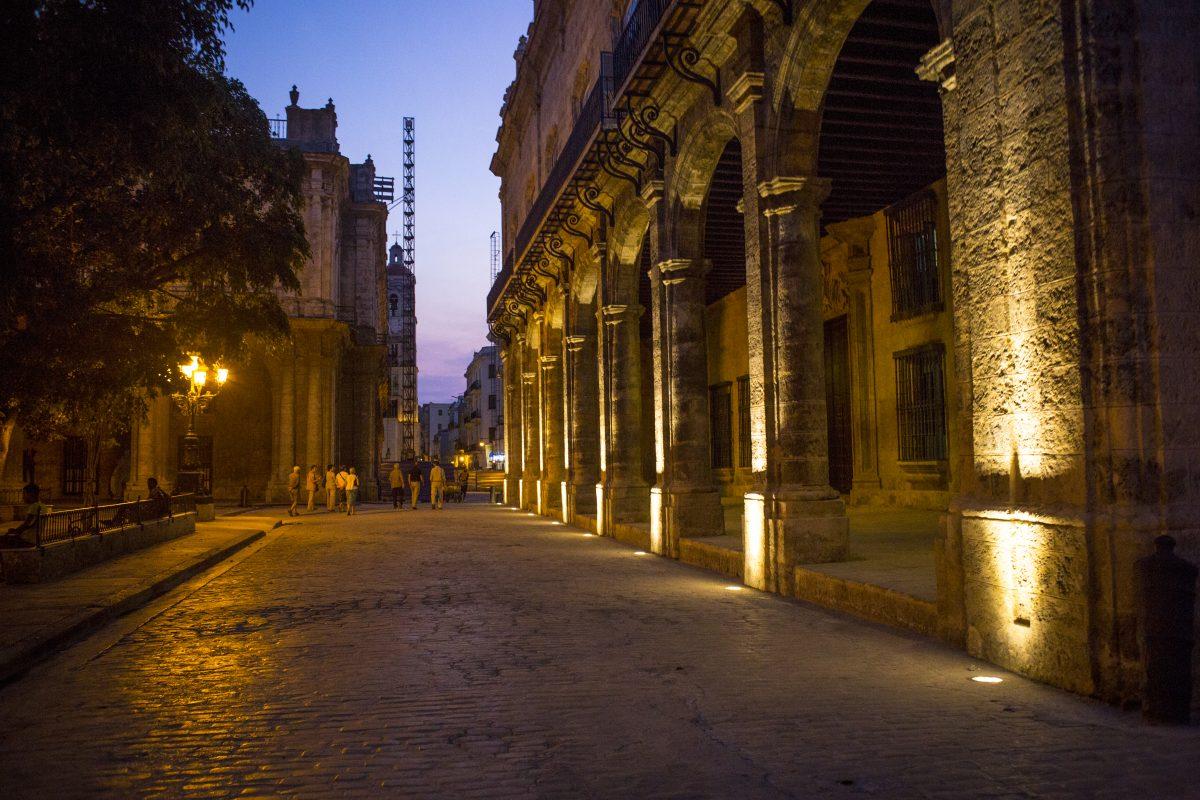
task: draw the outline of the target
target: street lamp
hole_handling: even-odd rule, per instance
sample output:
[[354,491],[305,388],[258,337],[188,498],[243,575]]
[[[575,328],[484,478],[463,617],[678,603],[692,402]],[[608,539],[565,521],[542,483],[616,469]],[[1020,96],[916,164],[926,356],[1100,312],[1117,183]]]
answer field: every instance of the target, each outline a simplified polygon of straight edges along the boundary
[[[178,471],[175,486],[175,493],[193,493],[201,495],[206,493],[203,483],[203,475],[199,461],[199,437],[195,431],[196,418],[204,409],[229,378],[229,370],[219,366],[211,369],[197,354],[189,354],[189,360],[179,365],[179,370],[188,382],[185,392],[172,393],[171,397],[188,420],[188,426],[183,443],[182,463]],[[210,376],[214,379],[212,384],[209,380]]]

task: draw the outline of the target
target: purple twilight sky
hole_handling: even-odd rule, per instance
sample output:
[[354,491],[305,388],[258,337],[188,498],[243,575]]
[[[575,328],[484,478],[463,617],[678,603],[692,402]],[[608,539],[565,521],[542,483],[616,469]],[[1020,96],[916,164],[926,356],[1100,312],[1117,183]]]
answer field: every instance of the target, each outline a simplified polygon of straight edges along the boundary
[[[370,152],[380,175],[393,175],[400,190],[403,116],[416,117],[416,245],[419,389],[420,402],[447,400],[465,389],[463,373],[473,351],[486,344],[485,298],[489,285],[489,235],[499,227],[498,180],[488,171],[503,93],[514,74],[513,50],[532,17],[531,0],[256,0],[250,12],[234,14],[235,30],[227,35],[227,71],[244,83],[269,117],[282,117],[291,84],[298,84],[301,107],[318,107],[332,96],[338,113],[338,137],[342,152],[357,163]],[[389,215],[389,233],[401,230],[400,206]]]

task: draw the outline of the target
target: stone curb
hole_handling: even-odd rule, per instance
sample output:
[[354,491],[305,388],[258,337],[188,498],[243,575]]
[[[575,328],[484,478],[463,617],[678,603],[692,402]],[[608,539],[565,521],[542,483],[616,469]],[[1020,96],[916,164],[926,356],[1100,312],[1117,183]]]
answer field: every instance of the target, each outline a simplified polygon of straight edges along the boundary
[[233,541],[211,549],[196,560],[180,568],[163,572],[155,576],[149,584],[140,588],[126,590],[106,598],[100,606],[93,605],[10,647],[0,650],[0,687],[17,679],[38,662],[50,656],[67,644],[102,627],[112,620],[136,610],[224,560],[266,535],[265,531],[249,531]]

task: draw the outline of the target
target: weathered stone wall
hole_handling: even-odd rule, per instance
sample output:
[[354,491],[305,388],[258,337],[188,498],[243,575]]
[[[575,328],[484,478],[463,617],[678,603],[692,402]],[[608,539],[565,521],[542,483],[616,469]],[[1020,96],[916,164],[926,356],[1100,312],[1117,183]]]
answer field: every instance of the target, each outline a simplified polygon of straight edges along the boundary
[[[788,593],[797,561],[844,557],[846,520],[840,498],[828,486],[821,323],[830,313],[849,313],[857,495],[949,507],[938,551],[938,634],[980,656],[1058,685],[1116,700],[1136,698],[1139,666],[1131,569],[1156,532],[1174,532],[1188,555],[1200,555],[1195,513],[1200,492],[1200,416],[1193,368],[1200,338],[1194,276],[1200,201],[1200,104],[1193,90],[1200,72],[1194,46],[1200,11],[1148,2],[945,0],[934,5],[944,42],[928,54],[917,72],[941,85],[947,176],[935,189],[944,210],[938,226],[947,310],[914,320],[892,322],[884,220],[840,222],[822,242],[819,223],[829,183],[816,174],[823,98],[843,41],[869,0],[814,0],[792,4],[793,19],[785,23],[776,4],[714,0],[696,6],[687,42],[697,49],[693,76],[665,69],[649,94],[672,145],[655,157],[634,152],[637,189],[599,170],[593,180],[612,216],[580,209],[600,264],[597,352],[603,490],[597,529],[649,519],[651,549],[677,557],[680,537],[705,532],[714,480],[706,469],[707,387],[744,359],[751,377],[753,485],[745,495],[745,581],[752,586]],[[556,123],[560,142],[570,130],[550,108],[570,83],[544,47],[560,5],[547,1],[507,107],[494,169],[502,178],[507,245],[545,177],[547,131]],[[931,341],[947,343],[949,474],[934,485],[915,480],[897,463],[894,352]],[[703,280],[700,211],[716,160],[732,135],[742,144],[747,278],[744,297],[707,311],[695,301]],[[641,430],[644,380],[651,384],[655,485],[612,500],[611,478],[645,453],[628,432]],[[505,334],[536,341],[535,321],[554,282],[543,275],[492,311]],[[597,2],[575,5],[557,30],[589,29],[580,44],[604,39]],[[526,436],[523,482],[542,480],[541,439]],[[644,233],[653,281],[650,303],[634,296]],[[830,304],[822,287],[822,256],[844,276],[844,292]],[[651,314],[652,353],[645,359],[634,331],[641,313]],[[520,424],[539,427],[536,406],[525,403]],[[526,360],[537,351],[509,342],[509,351]],[[736,333],[727,315],[741,313],[746,326]]]

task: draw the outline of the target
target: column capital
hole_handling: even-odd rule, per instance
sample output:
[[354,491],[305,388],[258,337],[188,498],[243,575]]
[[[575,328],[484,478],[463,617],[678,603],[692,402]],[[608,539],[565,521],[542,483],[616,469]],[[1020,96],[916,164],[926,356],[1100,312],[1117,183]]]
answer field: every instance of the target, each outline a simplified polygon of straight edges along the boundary
[[604,323],[610,325],[616,325],[622,322],[635,321],[640,318],[643,312],[642,306],[638,305],[622,305],[613,304],[603,306],[600,310]]
[[734,114],[740,114],[756,102],[762,99],[765,76],[763,72],[747,70],[731,83],[725,93],[731,104]]
[[544,311],[540,310],[535,310],[530,314],[530,318],[531,322],[536,323],[540,323],[545,317]]
[[659,179],[646,179],[640,193],[641,198],[647,207],[651,208],[656,204],[661,201],[663,197],[665,184],[663,180]]
[[582,335],[567,335],[564,339],[568,351],[574,353],[580,352],[587,341],[587,337]]
[[660,262],[655,266],[660,280],[667,285],[678,284],[688,280],[701,279],[708,273],[711,265],[707,259],[695,259],[677,258]]
[[764,199],[764,214],[768,216],[787,214],[803,209],[817,209],[828,195],[831,188],[831,182],[827,179],[814,176],[778,176],[759,183],[758,188],[760,196]]
[[957,85],[955,66],[956,57],[954,51],[952,39],[947,38],[923,55],[915,71],[920,79],[938,83],[943,94],[953,91]]
[[537,376],[536,372],[527,371],[522,373],[522,378],[524,382],[532,384],[536,380]]
[[540,363],[543,370],[553,369],[558,366],[560,359],[558,355],[544,355],[540,357]]

